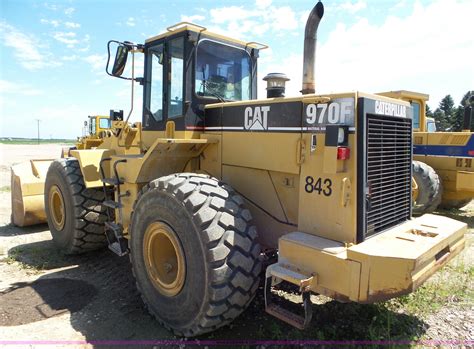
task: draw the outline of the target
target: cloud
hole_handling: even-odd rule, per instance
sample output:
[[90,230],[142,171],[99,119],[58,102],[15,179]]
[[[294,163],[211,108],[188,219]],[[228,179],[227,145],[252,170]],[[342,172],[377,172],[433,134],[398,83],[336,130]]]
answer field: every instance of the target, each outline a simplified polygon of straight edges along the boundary
[[17,83],[5,80],[0,80],[0,93],[3,94],[21,95],[28,96],[32,96],[39,95],[43,94],[43,91],[38,89],[34,88],[27,84]]
[[74,12],[75,12],[75,8],[69,7],[70,8],[66,8],[64,11],[65,15],[69,17],[71,17]]
[[72,22],[65,22],[63,23],[59,20],[54,20],[40,19],[40,23],[43,24],[45,24],[53,26],[55,28],[59,27],[62,24],[67,28],[72,29],[76,29],[81,27],[82,26],[78,23]]
[[[387,16],[383,23],[374,23],[363,17],[351,26],[339,22],[324,42],[318,41],[316,64],[316,91],[322,93],[361,90],[367,92],[377,92],[404,89],[430,94],[430,105],[435,106],[446,94],[451,93],[457,104],[466,91],[473,88],[474,80],[472,61],[472,50],[474,43],[470,24],[474,8],[471,1],[438,0],[425,6],[418,2],[411,6],[408,13],[402,17]],[[260,65],[260,72],[264,74],[272,70],[286,73],[291,79],[287,91],[287,96],[298,95],[301,88],[303,54],[297,53],[276,64],[274,59],[270,59],[267,66]]]
[[126,22],[126,25],[130,27],[134,27],[136,25],[135,18],[133,17],[129,17]]
[[361,10],[366,8],[367,6],[366,2],[364,0],[360,0],[355,2],[349,1],[347,1],[337,6],[337,9],[348,11],[349,13],[353,14],[360,11]]
[[58,10],[58,6],[54,4],[44,3],[44,7],[49,10],[56,11]]
[[[79,38],[75,32],[70,31],[68,32],[56,32],[52,34],[52,37],[59,42],[63,43],[69,48],[75,48],[79,52],[87,52],[89,49],[89,45],[90,37],[87,33],[83,38]],[[82,45],[84,47],[77,48],[75,47]]]
[[85,62],[89,63],[93,71],[97,71],[105,69],[107,57],[107,55],[104,55],[94,54],[83,58]]
[[270,6],[272,2],[272,0],[256,0],[256,7],[260,9],[262,9],[266,8]]
[[68,28],[74,29],[76,28],[80,28],[81,25],[79,23],[69,22],[65,22],[64,25]]
[[72,48],[75,45],[79,43],[79,41],[76,37],[76,33],[72,32],[57,32],[53,34],[53,38],[60,42],[65,44]]
[[300,24],[296,14],[290,6],[274,6],[270,0],[261,0],[256,2],[257,9],[250,10],[240,6],[235,6],[219,7],[210,9],[210,20],[213,25],[209,25],[209,29],[215,31],[234,37],[240,37],[247,33],[251,33],[257,36],[262,36],[270,31],[276,35],[280,35],[285,32],[292,31],[298,28]]
[[205,16],[201,15],[190,15],[192,16],[181,15],[181,21],[185,22],[189,22],[194,23],[194,22],[203,21],[205,20]]
[[25,34],[14,27],[4,22],[0,22],[0,36],[2,44],[13,49],[13,53],[20,65],[29,70],[38,70],[47,67],[52,67],[60,65],[62,64],[53,60],[51,54],[41,49],[45,48],[39,45],[41,41],[30,34]]
[[51,26],[55,27],[58,27],[60,23],[58,20],[50,20],[42,19],[39,21],[43,24],[53,25]]

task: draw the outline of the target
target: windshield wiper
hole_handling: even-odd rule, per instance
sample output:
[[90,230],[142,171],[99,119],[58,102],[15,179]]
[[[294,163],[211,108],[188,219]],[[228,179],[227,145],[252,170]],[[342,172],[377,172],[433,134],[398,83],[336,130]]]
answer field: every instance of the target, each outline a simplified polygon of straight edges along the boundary
[[204,87],[204,94],[208,93],[209,94],[214,97],[215,97],[221,102],[226,102],[225,98],[213,89],[212,85],[210,84],[213,84],[208,82],[210,81],[205,81],[205,79],[202,83],[202,84]]

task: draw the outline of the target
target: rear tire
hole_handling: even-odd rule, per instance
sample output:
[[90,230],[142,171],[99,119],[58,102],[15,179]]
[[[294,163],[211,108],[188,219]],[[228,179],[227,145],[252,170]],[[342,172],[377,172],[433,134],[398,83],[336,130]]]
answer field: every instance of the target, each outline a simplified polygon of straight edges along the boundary
[[50,166],[47,173],[45,184],[45,207],[48,224],[54,242],[64,254],[78,254],[104,247],[106,243],[106,237],[104,231],[104,224],[107,219],[106,208],[101,204],[105,198],[102,190],[97,188],[86,188],[78,161],[73,158],[54,160]]
[[439,176],[431,166],[419,161],[412,161],[413,176],[418,186],[418,195],[416,199],[413,203],[413,214],[421,215],[421,214],[433,212],[438,207],[441,202],[442,196],[442,185]]
[[[230,187],[209,176],[194,174],[176,174],[154,180],[143,188],[134,206],[131,225],[130,257],[138,288],[150,312],[162,324],[177,335],[194,336],[214,330],[229,323],[245,310],[253,298],[258,287],[261,269],[260,254],[260,247],[256,240],[256,228],[252,226],[250,213],[244,206],[242,198]],[[153,233],[160,243],[153,245]]]

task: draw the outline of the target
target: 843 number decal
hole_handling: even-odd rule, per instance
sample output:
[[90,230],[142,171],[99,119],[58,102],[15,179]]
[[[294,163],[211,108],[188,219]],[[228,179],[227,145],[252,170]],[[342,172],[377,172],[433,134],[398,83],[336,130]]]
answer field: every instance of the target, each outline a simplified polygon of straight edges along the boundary
[[311,176],[306,176],[305,190],[307,193],[311,193],[315,192],[319,195],[323,194],[325,196],[329,197],[332,193],[332,181],[328,178],[323,179],[321,178],[316,179]]

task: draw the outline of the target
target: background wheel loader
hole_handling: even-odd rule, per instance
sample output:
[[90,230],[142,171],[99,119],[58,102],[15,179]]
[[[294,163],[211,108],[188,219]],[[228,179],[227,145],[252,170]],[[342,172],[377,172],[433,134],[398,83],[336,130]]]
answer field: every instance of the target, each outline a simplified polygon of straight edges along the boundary
[[[44,197],[44,188],[47,171],[54,159],[36,159],[12,166],[11,170],[12,174],[11,178],[12,212],[11,219],[12,223],[18,226],[26,226],[43,223],[46,223],[46,219]],[[104,138],[111,137],[114,123],[123,120],[123,111],[110,110],[110,116],[89,116],[89,122],[85,121],[85,129],[82,136],[78,137],[77,141],[73,147],[64,147],[61,152],[61,158],[69,157],[71,149],[91,149],[101,144]]]
[[86,121],[84,125],[85,129],[83,133],[83,136],[78,138],[78,142],[76,144],[76,149],[90,149],[96,147],[102,143],[103,138],[111,136],[111,131],[112,125],[110,116],[102,116],[98,115],[96,116],[89,116],[89,122]]
[[[158,321],[178,335],[193,336],[212,331],[229,323],[245,310],[254,297],[262,275],[261,252],[278,252],[278,260],[265,269],[265,311],[299,328],[310,325],[312,309],[309,293],[319,293],[343,302],[372,303],[411,292],[464,248],[465,223],[430,214],[412,220],[412,108],[408,102],[378,95],[356,92],[315,95],[315,61],[316,31],[325,10],[319,1],[309,15],[305,33],[302,96],[284,97],[284,74],[266,76],[268,99],[257,99],[257,61],[262,44],[237,40],[210,32],[205,27],[182,22],[141,44],[113,41],[108,43],[109,53],[112,44],[118,45],[110,75],[131,81],[133,94],[135,80],[143,84],[143,122],[130,125],[126,120],[115,123],[115,132],[95,149],[71,150],[71,157],[54,161],[48,169],[44,191],[47,218],[54,240],[64,253],[79,253],[99,248],[105,242],[119,256],[129,255],[139,290],[148,308]],[[284,281],[300,289],[304,310],[303,316],[292,313],[274,300],[273,286]],[[135,78],[133,69],[135,57],[139,53],[144,55],[144,77]],[[122,76],[129,55],[132,59],[132,77]]]
[[437,132],[433,121],[426,117],[426,103],[429,99],[429,95],[410,91],[402,90],[380,93],[380,95],[396,98],[410,102],[414,109],[414,127],[413,174],[416,184],[413,212],[419,214],[432,212],[439,206],[446,208],[460,208],[468,204],[474,197],[474,133],[469,129],[472,117],[474,100],[472,96],[465,107],[463,127],[463,132]]

